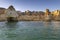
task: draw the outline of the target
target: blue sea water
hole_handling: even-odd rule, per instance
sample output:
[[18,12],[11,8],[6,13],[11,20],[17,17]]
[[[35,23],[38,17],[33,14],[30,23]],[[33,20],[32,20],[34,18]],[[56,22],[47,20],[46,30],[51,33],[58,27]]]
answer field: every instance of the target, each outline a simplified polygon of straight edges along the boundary
[[56,21],[52,22],[44,22],[40,21],[42,22],[38,21],[22,21],[18,22],[0,22],[0,40],[60,40],[60,22],[56,22],[58,21],[54,22]]

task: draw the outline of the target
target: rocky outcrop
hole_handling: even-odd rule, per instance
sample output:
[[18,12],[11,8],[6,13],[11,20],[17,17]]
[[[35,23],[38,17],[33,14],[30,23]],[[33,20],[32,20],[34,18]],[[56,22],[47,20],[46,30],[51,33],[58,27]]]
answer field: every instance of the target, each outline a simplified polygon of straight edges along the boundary
[[5,14],[8,21],[9,19],[10,18],[14,18],[10,20],[17,20],[18,15],[17,12],[13,6],[12,5],[10,6],[9,7],[5,12]]
[[0,21],[4,21],[5,20],[6,21],[7,20],[11,21],[9,20],[13,21],[11,20],[16,21],[16,20],[20,21],[18,20],[23,21],[41,21],[44,20],[42,21],[46,20],[46,21],[50,20],[48,21],[53,20],[59,20],[60,22],[60,10],[55,10],[57,11],[50,12],[49,9],[45,9],[47,10],[45,12],[41,11],[30,11],[28,10],[24,12],[18,11],[16,11],[14,7],[12,5],[10,6],[6,9],[4,8],[0,8]]
[[6,9],[1,7],[0,8],[0,21],[6,21],[5,12]]
[[3,8],[0,7],[0,15],[5,13],[5,10],[7,9]]
[[58,10],[56,10],[52,12],[53,18],[55,20],[60,20],[60,11]]
[[50,13],[49,9],[46,9],[45,13],[44,17],[45,15],[44,20],[45,20],[48,21],[46,20],[50,21],[51,19],[51,11]]
[[26,12],[25,10],[25,15],[30,15],[31,13],[31,11],[27,10]]
[[14,7],[11,5],[7,8],[12,11],[14,11],[12,10],[16,11]]

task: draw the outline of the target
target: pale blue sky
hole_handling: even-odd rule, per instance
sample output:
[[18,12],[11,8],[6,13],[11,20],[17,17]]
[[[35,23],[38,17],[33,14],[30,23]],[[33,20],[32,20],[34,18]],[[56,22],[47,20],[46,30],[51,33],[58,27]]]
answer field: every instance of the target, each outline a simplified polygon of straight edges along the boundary
[[32,10],[39,11],[43,11],[47,8],[51,10],[51,11],[54,10],[60,9],[60,0],[0,0],[0,7],[8,8],[11,4],[12,5],[14,6],[16,10],[22,11],[29,10],[34,11]]

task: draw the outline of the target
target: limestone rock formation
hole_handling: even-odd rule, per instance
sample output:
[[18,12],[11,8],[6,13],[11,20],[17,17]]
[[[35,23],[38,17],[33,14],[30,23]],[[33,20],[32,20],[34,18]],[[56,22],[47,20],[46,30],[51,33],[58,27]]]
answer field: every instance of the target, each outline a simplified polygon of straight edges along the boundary
[[28,10],[26,11],[25,12],[26,15],[30,15],[31,12]]
[[43,20],[49,20],[47,21],[51,20],[51,13],[48,8],[47,10],[46,8],[45,15],[45,19]]
[[4,14],[6,9],[1,7],[0,8],[0,14]]
[[52,12],[53,16],[58,16],[60,12],[59,10],[56,10]]
[[6,11],[5,10],[6,16],[8,19],[11,18],[14,20],[17,20],[18,15],[17,12],[13,6],[12,5],[10,6],[9,7]]
[[12,5],[7,8],[11,10],[15,10],[15,9]]
[[60,10],[56,10],[52,12],[53,18],[55,20],[60,20]]
[[48,15],[52,13],[48,10],[50,9],[46,9],[45,15]]
[[8,18],[9,17],[18,17],[18,15],[14,7],[12,5],[10,6],[9,7],[5,12]]

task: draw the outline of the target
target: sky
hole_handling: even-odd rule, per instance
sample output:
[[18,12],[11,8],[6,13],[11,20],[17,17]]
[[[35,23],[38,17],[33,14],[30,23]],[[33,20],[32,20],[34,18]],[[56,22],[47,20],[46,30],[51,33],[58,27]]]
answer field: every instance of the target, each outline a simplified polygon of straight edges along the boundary
[[58,10],[60,9],[60,0],[0,0],[0,7],[8,8],[10,5],[13,5],[16,10],[23,11],[29,10],[32,11],[46,11],[44,10],[49,9],[51,11],[59,9]]

